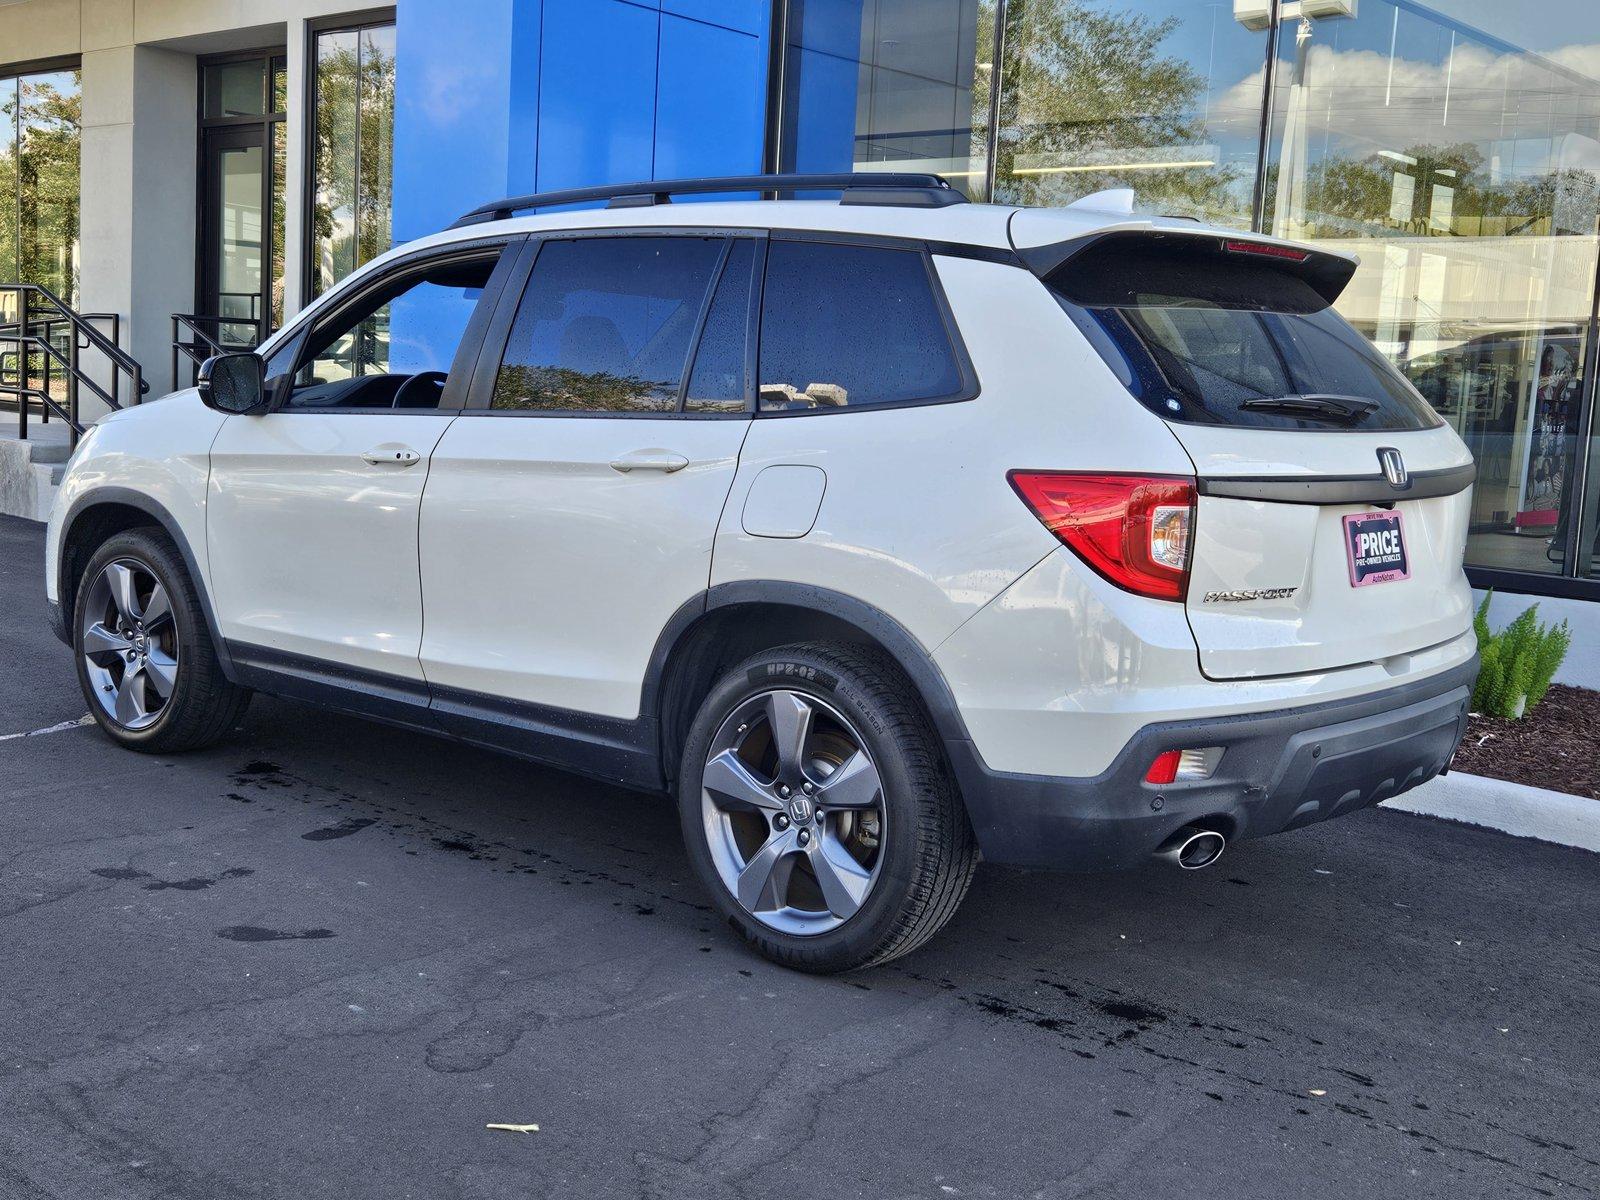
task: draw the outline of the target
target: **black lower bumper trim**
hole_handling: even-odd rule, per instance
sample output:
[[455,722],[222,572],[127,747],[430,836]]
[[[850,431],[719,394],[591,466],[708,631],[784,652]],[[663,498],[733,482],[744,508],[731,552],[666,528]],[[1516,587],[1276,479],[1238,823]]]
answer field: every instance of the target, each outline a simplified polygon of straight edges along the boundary
[[57,601],[47,599],[47,619],[50,630],[57,638],[69,647],[73,645],[61,604]]
[[[1376,804],[1428,780],[1446,768],[1464,732],[1472,685],[1479,665],[1475,659],[1435,676],[1362,697],[1240,716],[1154,724],[1138,732],[1106,771],[1093,778],[1061,778],[990,771],[969,741],[946,742],[985,859],[1009,865],[1084,870],[1123,868],[1143,863],[1175,831],[1198,820],[1237,838],[1257,837],[1299,827]],[[1163,750],[1219,746],[1225,750],[1213,776],[1205,781],[1157,786],[1143,780],[1151,761]]]

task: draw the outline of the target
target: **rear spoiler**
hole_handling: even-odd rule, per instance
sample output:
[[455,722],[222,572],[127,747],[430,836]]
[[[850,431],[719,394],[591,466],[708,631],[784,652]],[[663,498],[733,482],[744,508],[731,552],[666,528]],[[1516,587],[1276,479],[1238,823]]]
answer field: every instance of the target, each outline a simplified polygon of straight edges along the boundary
[[1245,258],[1301,280],[1331,305],[1345,289],[1360,263],[1355,257],[1279,240],[1217,230],[1142,223],[1134,227],[1113,226],[1048,244],[1014,247],[1019,260],[1036,276],[1047,281],[1092,247],[1113,252],[1124,247],[1146,251],[1164,242],[1189,253],[1214,253],[1221,259]]

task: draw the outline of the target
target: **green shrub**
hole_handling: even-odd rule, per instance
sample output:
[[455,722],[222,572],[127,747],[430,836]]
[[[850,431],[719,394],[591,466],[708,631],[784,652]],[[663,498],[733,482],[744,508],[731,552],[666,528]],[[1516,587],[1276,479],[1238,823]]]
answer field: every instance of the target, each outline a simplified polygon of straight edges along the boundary
[[1531,606],[1498,633],[1489,630],[1487,615],[1493,592],[1486,594],[1474,617],[1474,628],[1479,645],[1481,668],[1472,699],[1472,711],[1517,720],[1533,709],[1545,695],[1570,646],[1571,634],[1566,621],[1550,627],[1537,622],[1537,605]]

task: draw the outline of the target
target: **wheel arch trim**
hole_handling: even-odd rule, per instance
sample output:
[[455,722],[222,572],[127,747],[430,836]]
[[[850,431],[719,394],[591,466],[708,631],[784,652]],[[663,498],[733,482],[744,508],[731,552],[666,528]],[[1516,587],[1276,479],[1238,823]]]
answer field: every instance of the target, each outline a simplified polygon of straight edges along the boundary
[[[721,610],[742,605],[780,606],[821,613],[851,626],[884,649],[908,676],[934,723],[936,731],[943,740],[969,741],[970,737],[951,688],[929,652],[909,630],[876,606],[847,594],[815,585],[775,580],[739,580],[715,585],[682,605],[666,623],[650,658],[641,699],[641,714],[659,717],[658,725],[664,738],[668,727],[663,710],[665,674],[676,650],[704,619]],[[668,746],[662,745],[662,761],[666,763]]]
[[67,583],[65,572],[67,551],[77,522],[95,508],[116,505],[136,509],[152,519],[166,534],[176,546],[200,600],[203,618],[224,675],[230,682],[238,682],[232,661],[212,604],[207,580],[179,523],[163,505],[146,494],[129,488],[107,485],[86,492],[74,502],[62,522],[53,568],[58,598],[62,607],[61,619],[55,631],[62,640],[71,645],[71,613],[66,611]]

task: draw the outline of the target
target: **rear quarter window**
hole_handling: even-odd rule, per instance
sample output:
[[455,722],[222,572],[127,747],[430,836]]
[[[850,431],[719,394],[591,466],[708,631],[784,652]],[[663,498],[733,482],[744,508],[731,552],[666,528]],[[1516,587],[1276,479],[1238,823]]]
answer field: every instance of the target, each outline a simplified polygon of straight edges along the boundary
[[1411,431],[1436,427],[1441,421],[1426,402],[1369,341],[1331,309],[1323,290],[1295,262],[1253,257],[1223,249],[1225,242],[1199,238],[1134,240],[1110,236],[1072,258],[1045,281],[1060,304],[1137,400],[1165,419],[1185,422],[1309,430]]
[[966,398],[967,389],[941,302],[936,295],[927,258],[921,251],[849,244],[774,239],[770,245],[764,282],[759,357],[759,407],[762,412],[824,411]]

